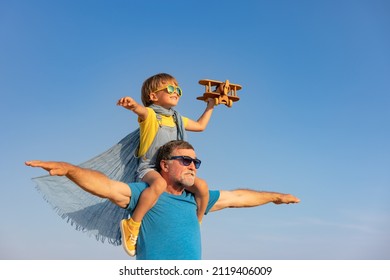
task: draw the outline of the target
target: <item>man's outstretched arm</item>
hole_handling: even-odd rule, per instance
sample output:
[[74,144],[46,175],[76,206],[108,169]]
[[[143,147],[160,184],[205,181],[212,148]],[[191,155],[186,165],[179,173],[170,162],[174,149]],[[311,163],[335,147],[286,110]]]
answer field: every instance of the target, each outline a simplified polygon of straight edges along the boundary
[[276,204],[280,204],[299,203],[300,201],[298,198],[290,194],[286,194],[274,192],[257,191],[253,190],[245,189],[236,189],[238,190],[226,191],[220,191],[220,197],[211,209],[210,211],[215,211],[220,210],[226,208],[232,208],[253,207],[263,205],[272,202]]
[[42,161],[35,160],[24,162],[27,166],[44,168],[52,176],[66,176],[84,190],[94,195],[108,199],[120,207],[126,207],[130,201],[131,191],[127,184],[117,181],[112,180],[105,175],[97,171],[83,168],[64,162]]

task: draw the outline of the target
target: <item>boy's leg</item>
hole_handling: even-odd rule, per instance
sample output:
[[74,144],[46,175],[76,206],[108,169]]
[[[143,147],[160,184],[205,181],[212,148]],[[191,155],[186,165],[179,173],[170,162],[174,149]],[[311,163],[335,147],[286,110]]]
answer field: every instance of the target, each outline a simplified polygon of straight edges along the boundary
[[145,215],[154,205],[157,201],[160,195],[165,191],[166,187],[166,182],[157,171],[150,171],[144,176],[143,181],[149,184],[149,187],[142,191],[137,206],[134,210],[131,219],[123,219],[120,224],[122,237],[122,244],[126,252],[131,256],[135,256],[136,252],[136,244],[142,219]]
[[201,223],[205,212],[206,212],[207,207],[209,199],[209,192],[207,184],[205,180],[196,177],[194,185],[190,187],[185,188],[194,194],[197,205],[197,216],[200,223]]

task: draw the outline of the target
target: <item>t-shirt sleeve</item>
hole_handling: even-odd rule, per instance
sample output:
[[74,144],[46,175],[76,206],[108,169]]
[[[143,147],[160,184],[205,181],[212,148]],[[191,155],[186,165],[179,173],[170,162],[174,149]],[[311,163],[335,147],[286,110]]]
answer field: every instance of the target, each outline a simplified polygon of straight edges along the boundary
[[138,157],[141,157],[146,154],[146,153],[150,147],[157,133],[159,125],[157,121],[156,114],[152,108],[146,107],[148,111],[148,115],[146,119],[142,121],[138,120],[139,121],[140,131],[140,146],[138,152]]
[[188,118],[183,116],[182,115],[182,119],[184,127],[185,128],[186,127],[188,122]]
[[145,183],[143,182],[136,182],[128,184],[131,191],[131,195],[130,202],[127,208],[127,210],[131,213],[132,213],[136,206],[138,202],[140,196],[143,190],[149,186]]
[[220,191],[216,190],[209,190],[209,199],[208,206],[207,206],[205,214],[207,214],[217,201],[219,199],[220,195]]

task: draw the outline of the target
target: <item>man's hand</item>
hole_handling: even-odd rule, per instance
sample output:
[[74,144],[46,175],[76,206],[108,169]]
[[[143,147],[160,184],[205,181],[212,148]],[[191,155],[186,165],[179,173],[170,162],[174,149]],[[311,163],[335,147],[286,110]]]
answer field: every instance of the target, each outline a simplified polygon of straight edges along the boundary
[[278,194],[273,202],[275,204],[282,204],[299,203],[300,201],[300,199],[290,194]]
[[62,162],[44,161],[35,160],[31,161],[27,161],[24,163],[28,166],[35,167],[39,167],[44,169],[49,172],[50,176],[63,176],[67,175],[69,171],[72,166],[68,163]]

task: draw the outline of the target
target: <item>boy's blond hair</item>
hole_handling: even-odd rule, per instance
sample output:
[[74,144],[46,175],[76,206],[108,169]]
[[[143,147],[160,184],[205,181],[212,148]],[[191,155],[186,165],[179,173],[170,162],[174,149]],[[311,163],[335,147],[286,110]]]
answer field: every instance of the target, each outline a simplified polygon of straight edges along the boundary
[[145,80],[142,86],[141,93],[141,99],[144,106],[147,107],[153,104],[153,103],[150,99],[150,93],[151,93],[158,89],[158,88],[162,86],[160,85],[166,82],[172,82],[177,86],[178,84],[176,79],[172,76],[168,74],[164,73],[160,73],[153,76],[152,76]]

